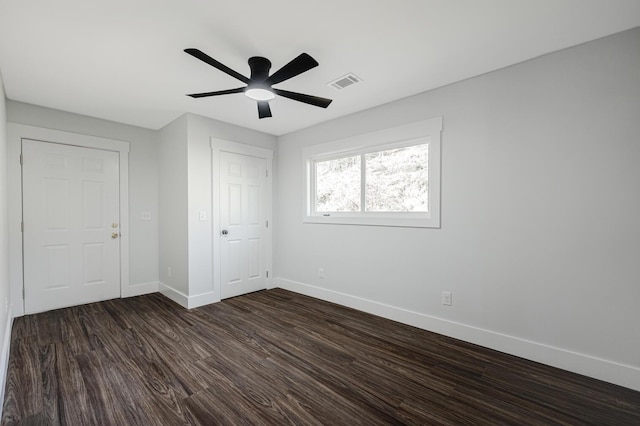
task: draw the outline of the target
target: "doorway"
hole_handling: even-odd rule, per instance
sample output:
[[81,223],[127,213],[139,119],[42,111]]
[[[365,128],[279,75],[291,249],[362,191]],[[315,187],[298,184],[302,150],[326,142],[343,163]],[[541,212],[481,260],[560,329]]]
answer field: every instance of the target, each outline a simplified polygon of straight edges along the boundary
[[24,304],[26,314],[120,297],[120,257],[119,152],[22,139]]
[[[22,156],[23,144],[40,143],[47,147],[65,147],[73,149],[89,149],[89,153],[109,152],[108,156],[118,158],[115,166],[108,159],[94,158],[90,155],[81,167],[94,173],[110,164],[117,170],[117,204],[120,211],[112,213],[119,221],[108,220],[107,225],[111,230],[114,223],[118,224],[118,235],[115,239],[117,266],[113,268],[105,266],[101,269],[98,261],[101,248],[99,242],[85,240],[81,260],[88,265],[82,274],[85,284],[101,286],[102,276],[109,282],[116,281],[116,288],[102,293],[97,298],[106,299],[127,294],[129,284],[129,142],[8,122],[7,129],[8,196],[12,202],[8,205],[10,278],[11,286],[11,309],[13,317],[85,302],[86,300],[63,297],[65,302],[48,306],[32,306],[25,312],[25,295],[30,293],[28,281],[25,289],[25,276],[38,267],[24,258],[25,253],[23,228],[30,233],[29,223],[34,223],[29,211],[23,211],[23,163],[28,169],[29,155]],[[78,260],[78,251],[71,257],[71,248],[50,247],[46,266],[53,274],[46,287],[63,287],[66,272],[71,273],[81,268],[68,265],[66,258]],[[45,212],[51,216],[46,228],[57,228],[62,222],[62,209],[54,203],[51,212]],[[86,179],[85,191],[88,197],[96,197],[100,179]],[[47,182],[48,188],[59,194],[64,191],[63,177],[53,178]],[[56,152],[47,160],[46,167],[63,166],[65,161],[62,153]],[[46,200],[46,191],[41,187],[40,200],[35,211],[41,211]],[[87,212],[87,218],[74,219],[74,222],[85,221],[88,228],[97,227],[95,223],[90,223],[89,217],[93,217],[92,213]],[[87,200],[87,208],[95,207],[96,200]],[[115,230],[107,234],[109,238]],[[109,273],[116,278],[108,278]]]
[[271,150],[233,142],[212,139],[213,201],[214,287],[220,291],[220,298],[224,299],[268,288],[269,284],[272,258],[272,225],[271,221],[272,195],[272,181],[271,170],[273,154]]

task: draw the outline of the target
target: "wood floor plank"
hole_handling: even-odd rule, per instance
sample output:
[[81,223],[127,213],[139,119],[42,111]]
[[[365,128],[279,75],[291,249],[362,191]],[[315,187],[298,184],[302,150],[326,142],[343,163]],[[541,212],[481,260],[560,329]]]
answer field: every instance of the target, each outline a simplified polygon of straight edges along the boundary
[[40,362],[39,347],[35,334],[33,339],[22,338],[12,342],[11,348],[6,394],[8,399],[14,403],[8,406],[8,413],[13,413],[19,418],[41,413],[43,409],[43,394],[42,371]]
[[102,424],[109,425],[125,424],[129,421],[125,415],[125,411],[121,405],[118,396],[120,389],[111,380],[111,373],[108,363],[102,355],[96,350],[85,354],[81,354],[76,357],[87,393],[89,404],[97,421]]
[[12,330],[12,339],[18,339],[26,337],[31,337],[37,334],[34,318],[35,317],[31,315],[15,318],[13,323]]
[[[328,384],[324,381],[317,380],[315,372],[301,370],[288,360],[276,356],[263,361],[262,365],[281,379],[286,381],[288,387],[287,398],[301,407],[305,407],[311,413],[326,424],[338,425],[343,424],[382,425],[394,423],[394,419],[389,416],[379,414],[378,410],[367,410],[367,404],[363,404],[360,400],[356,400],[345,397],[344,388],[337,383]],[[305,383],[314,383],[314,386],[306,386]]]
[[159,293],[125,299],[118,299],[15,318],[1,425],[55,424],[64,425],[212,425],[225,424],[288,425],[492,425],[496,424],[625,425],[640,424],[640,392],[616,386],[333,304],[283,290],[277,289],[253,293],[187,311]]
[[61,408],[60,417],[60,423],[69,425],[74,424],[97,424],[97,420],[95,417],[95,412],[90,405],[87,392],[79,366],[74,356],[69,350],[69,346],[63,343],[59,343],[54,345],[56,356],[56,370],[60,393],[59,402]]

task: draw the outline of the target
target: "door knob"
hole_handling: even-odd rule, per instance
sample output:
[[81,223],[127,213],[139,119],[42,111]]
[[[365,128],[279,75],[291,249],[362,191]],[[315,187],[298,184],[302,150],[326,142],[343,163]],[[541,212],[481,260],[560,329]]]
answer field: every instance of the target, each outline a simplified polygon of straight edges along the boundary
[[113,224],[112,222],[112,228],[114,228],[114,229],[118,227],[118,223],[114,222]]
[[119,234],[117,232],[113,232],[111,235],[111,238],[114,239],[118,238]]
[[225,229],[224,228],[221,232],[222,235],[224,236],[228,235],[229,231]]

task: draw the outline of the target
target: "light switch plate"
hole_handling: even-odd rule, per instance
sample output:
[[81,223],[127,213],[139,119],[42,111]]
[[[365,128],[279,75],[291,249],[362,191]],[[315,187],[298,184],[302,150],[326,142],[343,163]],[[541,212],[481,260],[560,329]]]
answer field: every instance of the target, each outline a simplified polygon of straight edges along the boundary
[[452,306],[452,296],[451,292],[447,291],[442,291],[441,296],[441,301],[442,305],[448,306]]

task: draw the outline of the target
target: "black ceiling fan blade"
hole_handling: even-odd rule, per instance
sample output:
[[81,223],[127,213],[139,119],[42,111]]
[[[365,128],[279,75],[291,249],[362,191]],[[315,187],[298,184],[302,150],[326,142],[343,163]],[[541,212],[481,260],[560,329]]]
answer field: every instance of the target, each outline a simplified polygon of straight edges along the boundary
[[272,117],[272,115],[269,104],[267,101],[259,101],[257,102],[259,117],[260,119],[265,118]]
[[249,85],[250,79],[223,64],[216,60],[199,50],[194,48],[189,48],[184,50],[185,52],[206,63],[231,76]]
[[246,87],[240,87],[242,88],[238,88],[218,91],[208,92],[199,93],[191,94],[187,94],[187,96],[189,96],[193,98],[199,98],[213,96],[224,95],[228,94],[241,93],[245,91]]
[[269,85],[276,84],[296,76],[313,68],[319,65],[318,62],[306,53],[302,53],[277,71],[264,82]]
[[272,89],[277,95],[285,97],[294,100],[312,105],[319,107],[326,108],[331,104],[332,100],[330,99],[315,96],[293,92],[288,91],[280,89],[272,88]]

